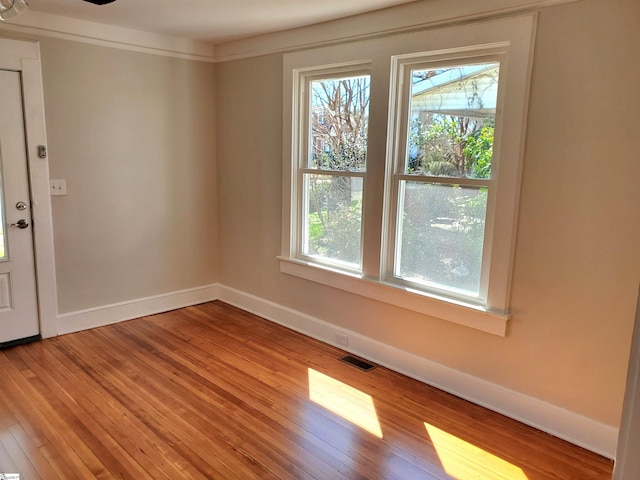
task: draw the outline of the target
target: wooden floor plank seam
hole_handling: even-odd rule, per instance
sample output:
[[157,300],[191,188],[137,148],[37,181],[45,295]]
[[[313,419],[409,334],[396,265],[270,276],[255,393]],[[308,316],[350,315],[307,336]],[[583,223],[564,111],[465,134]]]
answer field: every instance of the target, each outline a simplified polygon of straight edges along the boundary
[[[313,480],[340,479],[381,480],[470,480],[602,480],[611,478],[611,461],[444,392],[381,367],[365,373],[338,360],[345,352],[218,301],[58,337],[0,351],[0,369],[4,391],[0,401],[0,473],[13,469],[27,480],[120,479]],[[381,438],[353,423],[352,415],[373,417]]]

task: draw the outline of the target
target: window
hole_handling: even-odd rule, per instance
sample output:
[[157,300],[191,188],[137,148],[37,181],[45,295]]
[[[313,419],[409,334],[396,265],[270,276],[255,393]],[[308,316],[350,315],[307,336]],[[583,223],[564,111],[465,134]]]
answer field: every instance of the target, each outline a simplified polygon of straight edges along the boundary
[[520,17],[369,40],[346,46],[333,46],[285,55],[284,141],[286,146],[284,164],[285,184],[291,187],[283,193],[283,244],[280,259],[283,272],[503,336],[509,315],[509,292],[525,126],[533,16]]
[[486,299],[487,276],[490,242],[486,242],[488,199],[493,193],[492,169],[500,68],[499,61],[472,57],[451,63],[439,61],[420,62],[413,56],[408,59],[397,58],[395,73],[399,79],[395,100],[399,117],[396,135],[398,145],[395,150],[393,183],[391,189],[394,205],[391,223],[395,227],[390,239],[393,245],[391,281],[430,292],[436,292],[475,303],[483,303]]
[[298,214],[300,218],[297,249],[298,255],[322,263],[334,265],[357,272],[361,271],[362,259],[362,229],[363,185],[366,172],[366,165],[370,88],[370,78],[368,74],[341,69],[337,72],[327,71],[310,75],[298,74],[301,102],[297,113],[300,129],[297,164],[298,178],[301,193],[297,202]]

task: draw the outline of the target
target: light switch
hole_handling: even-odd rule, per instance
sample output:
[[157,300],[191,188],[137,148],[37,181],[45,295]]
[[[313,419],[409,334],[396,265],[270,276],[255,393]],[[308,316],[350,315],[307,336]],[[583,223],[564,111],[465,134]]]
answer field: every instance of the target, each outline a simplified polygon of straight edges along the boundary
[[54,196],[55,195],[67,195],[66,183],[66,179],[50,179],[50,195]]

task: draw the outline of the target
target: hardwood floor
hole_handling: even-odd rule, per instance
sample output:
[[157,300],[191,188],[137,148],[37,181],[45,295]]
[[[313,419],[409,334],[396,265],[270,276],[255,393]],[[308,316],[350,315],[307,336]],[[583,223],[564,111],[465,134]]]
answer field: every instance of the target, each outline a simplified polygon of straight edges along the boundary
[[391,479],[584,480],[611,478],[612,463],[608,460],[448,394],[380,367],[365,373],[338,360],[344,352],[219,302],[214,302],[0,351],[2,390],[0,397],[0,472],[21,473],[21,480],[114,479]]

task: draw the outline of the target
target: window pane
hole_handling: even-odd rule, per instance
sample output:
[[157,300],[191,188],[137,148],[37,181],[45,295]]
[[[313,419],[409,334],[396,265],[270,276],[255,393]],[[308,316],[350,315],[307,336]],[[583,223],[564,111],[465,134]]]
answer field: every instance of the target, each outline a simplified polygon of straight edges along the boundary
[[413,182],[401,182],[400,215],[398,219],[398,237],[396,249],[395,276],[410,281],[437,288],[456,291],[464,295],[478,296],[480,289],[480,282],[487,196],[486,188]]
[[411,70],[410,111],[405,173],[437,176],[483,178],[490,178],[499,72],[499,62],[429,70]]
[[[5,222],[4,201],[4,193],[2,190],[2,176],[0,171],[0,260],[4,260],[6,257],[6,239],[4,229]],[[2,162],[0,162],[0,169],[2,166]]]
[[322,257],[335,263],[340,263],[359,268],[361,263],[361,228],[363,180],[357,177],[304,174],[306,197],[305,212],[303,222],[303,255]]
[[5,238],[2,225],[0,225],[0,260],[2,260],[6,257],[5,253],[6,251],[5,242]]
[[367,136],[369,113],[370,77],[368,75],[348,78],[317,80],[310,82],[310,124],[311,128],[309,168],[355,171],[365,170],[366,160]]

